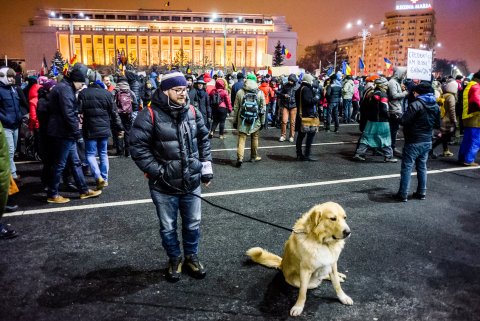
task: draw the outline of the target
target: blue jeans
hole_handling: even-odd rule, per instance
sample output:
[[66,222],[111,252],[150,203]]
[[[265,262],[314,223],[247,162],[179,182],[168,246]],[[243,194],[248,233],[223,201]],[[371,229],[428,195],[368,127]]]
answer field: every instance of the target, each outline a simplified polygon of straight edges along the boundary
[[12,176],[15,180],[17,178],[16,167],[14,161],[14,157],[17,146],[18,138],[18,129],[12,129],[4,128],[5,133],[8,146],[9,155],[10,163],[10,168]]
[[[86,157],[90,167],[95,180],[102,178],[106,181],[108,181],[109,162],[107,153],[108,145],[108,137],[102,138],[85,140],[86,153]],[[97,162],[96,157],[98,151],[100,166]]]
[[325,130],[329,130],[330,128],[330,124],[333,120],[335,128],[336,129],[340,128],[339,127],[339,119],[338,112],[339,103],[329,103],[328,105],[326,117],[325,122],[326,120],[325,129]]
[[344,109],[343,118],[343,122],[346,123],[350,122],[351,115],[352,99],[343,99],[343,111]]
[[52,156],[53,160],[51,172],[51,180],[49,183],[47,195],[49,197],[54,197],[58,196],[58,189],[62,175],[68,160],[70,160],[72,165],[71,171],[80,194],[88,193],[88,188],[83,173],[80,160],[77,151],[76,141],[72,139],[66,139],[49,137],[52,141],[52,148],[53,154]]
[[405,144],[402,153],[401,176],[400,185],[398,194],[405,198],[408,195],[412,171],[415,163],[418,183],[416,192],[419,194],[426,195],[427,171],[427,164],[428,154],[432,146],[432,142],[423,142],[425,143]]
[[[185,255],[197,254],[200,235],[201,207],[201,201],[199,198],[189,194],[173,195],[165,194],[153,189],[150,189],[152,199],[155,205],[160,224],[160,235],[162,240],[162,244],[169,257],[181,257],[181,252],[177,232],[177,217],[179,212],[182,219],[182,231],[183,249]],[[200,186],[191,193],[201,196],[201,188]]]

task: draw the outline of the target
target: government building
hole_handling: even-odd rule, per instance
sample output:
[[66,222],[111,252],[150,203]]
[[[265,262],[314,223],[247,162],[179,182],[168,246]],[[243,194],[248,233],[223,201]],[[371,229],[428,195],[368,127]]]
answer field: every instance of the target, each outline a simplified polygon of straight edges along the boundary
[[44,55],[49,62],[58,48],[65,60],[76,54],[78,61],[88,65],[114,65],[117,59],[117,52],[123,52],[130,61],[140,66],[165,65],[173,64],[180,57],[182,64],[196,66],[202,68],[208,66],[231,69],[233,64],[237,68],[262,68],[269,64],[268,55],[272,55],[278,41],[289,50],[292,56],[284,61],[284,65],[291,66],[296,65],[297,33],[292,31],[284,16],[270,16],[259,14],[208,13],[194,12],[190,10],[181,11],[140,9],[136,10],[43,9],[39,9],[35,17],[30,20],[30,25],[22,29],[26,69],[40,69]]
[[[359,59],[364,51],[364,58],[365,74],[374,73],[380,73],[387,74],[386,64],[383,58],[387,58],[395,66],[407,66],[407,58],[408,48],[427,50],[435,50],[436,41],[435,30],[435,13],[433,9],[432,0],[405,0],[396,2],[395,10],[385,14],[385,20],[380,23],[361,27],[356,30],[360,32],[355,36],[347,39],[338,40],[338,46],[339,56],[348,57],[349,64],[353,73],[360,75]],[[350,29],[355,31],[355,26]]]

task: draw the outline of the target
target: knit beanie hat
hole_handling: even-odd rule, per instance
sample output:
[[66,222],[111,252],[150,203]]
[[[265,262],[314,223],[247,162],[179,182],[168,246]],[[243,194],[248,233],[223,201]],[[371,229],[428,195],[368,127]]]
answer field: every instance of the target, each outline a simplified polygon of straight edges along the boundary
[[251,73],[247,75],[247,79],[254,80],[256,83],[257,81],[257,77],[253,74]]
[[309,74],[305,74],[303,77],[302,82],[304,82],[311,85],[313,84],[314,78],[313,76]]
[[45,90],[50,91],[51,89],[52,88],[57,84],[55,80],[51,79],[48,80],[42,84],[42,86]]
[[413,88],[413,91],[419,94],[420,95],[432,93],[434,92],[432,85],[430,83],[422,82],[421,82]]
[[244,79],[244,76],[242,72],[238,72],[236,76],[237,77],[237,81],[238,80]]
[[160,87],[162,91],[165,91],[175,87],[182,86],[187,86],[187,82],[185,76],[181,73],[177,71],[173,71],[164,75],[161,82]]

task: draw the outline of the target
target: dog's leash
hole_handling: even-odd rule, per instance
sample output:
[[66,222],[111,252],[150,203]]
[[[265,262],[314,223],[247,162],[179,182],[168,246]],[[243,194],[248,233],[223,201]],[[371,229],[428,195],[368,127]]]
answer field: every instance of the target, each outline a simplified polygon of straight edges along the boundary
[[195,194],[191,192],[186,193],[194,196],[202,200],[208,204],[212,206],[226,211],[243,217],[269,225],[275,227],[291,232],[294,232],[294,230],[286,227],[282,226],[263,220],[244,214],[227,208],[213,203],[212,202],[207,200],[201,196]]

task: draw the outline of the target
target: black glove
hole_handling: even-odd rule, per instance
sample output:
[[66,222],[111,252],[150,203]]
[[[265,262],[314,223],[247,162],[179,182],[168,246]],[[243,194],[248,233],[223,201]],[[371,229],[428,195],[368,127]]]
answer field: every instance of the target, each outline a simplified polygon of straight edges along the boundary
[[232,125],[234,129],[237,129],[238,125],[237,123],[233,123]]
[[206,184],[212,180],[213,178],[213,174],[205,174],[207,175],[202,175],[201,178],[201,182],[205,184]]

